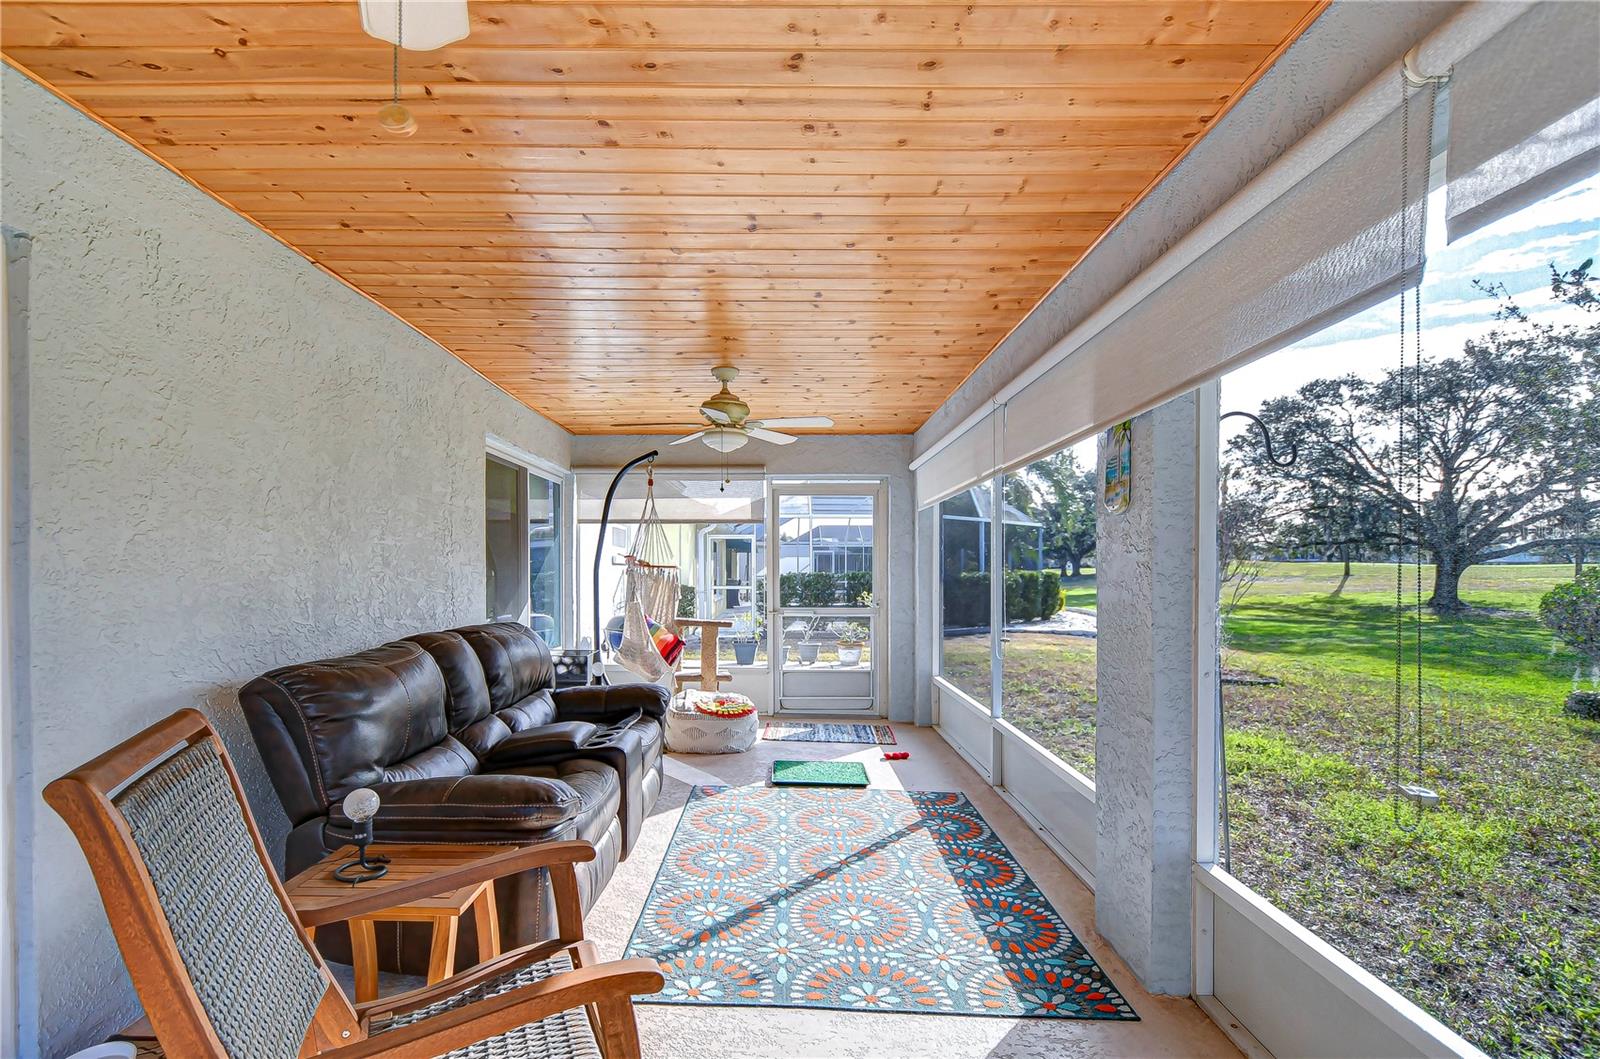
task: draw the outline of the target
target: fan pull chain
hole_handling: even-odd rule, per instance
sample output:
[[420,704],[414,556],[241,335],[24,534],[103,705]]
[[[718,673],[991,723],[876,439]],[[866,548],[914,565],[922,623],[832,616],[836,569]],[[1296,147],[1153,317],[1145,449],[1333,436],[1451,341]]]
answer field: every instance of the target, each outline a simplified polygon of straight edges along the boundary
[[400,102],[400,52],[403,45],[403,0],[396,0],[396,38],[392,50],[392,100],[379,108],[378,115],[379,124],[386,131],[398,136],[410,136],[416,132],[418,125],[410,110]]

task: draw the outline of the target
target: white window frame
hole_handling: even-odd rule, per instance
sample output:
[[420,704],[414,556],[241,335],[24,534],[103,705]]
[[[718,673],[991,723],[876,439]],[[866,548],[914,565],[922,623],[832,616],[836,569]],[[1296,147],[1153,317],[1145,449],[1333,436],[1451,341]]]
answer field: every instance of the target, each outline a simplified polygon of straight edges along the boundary
[[562,647],[574,647],[582,637],[582,631],[577,628],[577,583],[578,569],[575,477],[569,470],[494,435],[485,435],[485,453],[487,458],[521,471],[524,476],[518,497],[518,511],[525,530],[519,535],[524,624],[531,616],[531,546],[526,529],[529,518],[527,476],[540,477],[560,489],[560,510],[557,527],[560,562],[560,596],[557,616]]

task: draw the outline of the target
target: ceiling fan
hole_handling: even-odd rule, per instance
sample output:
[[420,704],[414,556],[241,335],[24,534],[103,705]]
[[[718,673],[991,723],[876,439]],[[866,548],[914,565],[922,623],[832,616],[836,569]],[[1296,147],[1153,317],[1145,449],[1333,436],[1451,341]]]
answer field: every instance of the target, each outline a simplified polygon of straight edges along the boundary
[[742,447],[751,439],[782,445],[792,444],[797,438],[770,428],[832,427],[835,422],[828,416],[807,416],[749,420],[750,406],[730,391],[729,385],[740,373],[731,365],[712,368],[711,374],[722,384],[719,392],[700,404],[699,411],[709,425],[670,443],[676,445],[702,439],[706,445],[722,453],[728,453]]

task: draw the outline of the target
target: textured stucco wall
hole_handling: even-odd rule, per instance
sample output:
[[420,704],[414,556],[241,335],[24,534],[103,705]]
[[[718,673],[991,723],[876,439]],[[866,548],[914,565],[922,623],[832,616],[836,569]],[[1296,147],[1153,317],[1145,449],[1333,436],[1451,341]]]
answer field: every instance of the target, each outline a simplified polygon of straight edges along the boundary
[[[26,414],[22,545],[28,594],[29,692],[17,737],[30,756],[19,805],[25,906],[21,909],[23,994],[37,990],[38,1047],[45,1056],[65,1054],[134,1014],[133,997],[81,856],[67,830],[37,797],[41,784],[177,708],[198,705],[220,726],[271,846],[278,847],[286,825],[234,701],[237,685],[273,665],[370,646],[402,634],[480,619],[484,588],[484,438],[488,432],[563,465],[570,455],[567,433],[514,401],[439,348],[8,67],[4,73],[4,220],[29,235],[27,349],[13,352],[13,406]],[[25,1024],[25,1055],[36,1042]]]
[[1183,994],[1190,992],[1191,908],[1190,866],[1193,859],[1193,694],[1196,398],[1190,393],[1133,420],[1133,494],[1128,510],[1100,516],[1097,547],[1098,611],[1096,769],[1096,925],[1151,992]]
[[[913,676],[916,652],[915,518],[909,435],[803,436],[788,446],[753,443],[728,458],[734,467],[764,466],[768,475],[886,477],[889,491],[889,622],[890,626],[889,717],[894,721],[911,722],[915,716],[916,689]],[[618,467],[628,459],[654,448],[662,451],[662,467],[720,467],[722,456],[699,442],[669,448],[672,436],[577,436],[572,439],[572,466],[576,468]]]
[[915,433],[914,452],[919,455],[985,403],[1208,216],[1425,34],[1465,5],[1453,0],[1337,0],[1189,153],[997,347]]

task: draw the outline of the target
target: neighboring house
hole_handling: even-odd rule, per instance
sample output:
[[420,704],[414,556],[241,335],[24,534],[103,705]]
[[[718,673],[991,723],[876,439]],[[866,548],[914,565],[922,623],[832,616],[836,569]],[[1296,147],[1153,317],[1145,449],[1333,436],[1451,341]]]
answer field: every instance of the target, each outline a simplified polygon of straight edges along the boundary
[[[942,530],[947,544],[944,550],[946,574],[983,572],[989,569],[993,499],[991,490],[984,488],[973,488],[946,501],[942,508]],[[1043,525],[1008,502],[1002,508],[1007,568],[1043,568]]]

